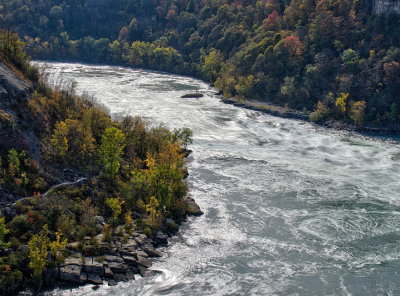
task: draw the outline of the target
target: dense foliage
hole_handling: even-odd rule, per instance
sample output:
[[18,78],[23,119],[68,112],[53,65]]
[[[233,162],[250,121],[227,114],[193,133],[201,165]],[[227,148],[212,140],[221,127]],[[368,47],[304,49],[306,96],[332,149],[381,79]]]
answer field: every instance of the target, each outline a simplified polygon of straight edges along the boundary
[[345,0],[334,1],[328,0],[176,0],[60,1],[28,1],[6,0],[0,9],[0,24],[18,31],[28,43],[32,54],[38,58],[75,59],[93,62],[115,63],[200,75],[220,88],[226,97],[233,96],[276,103],[301,110],[315,111],[310,118],[316,121],[322,121],[333,118],[351,122],[361,126],[365,123],[381,126],[399,125],[400,57],[400,16],[395,14],[373,15],[371,11],[375,2],[368,0],[361,1]]
[[[131,229],[140,229],[149,235],[166,225],[166,219],[181,222],[185,217],[187,208],[184,199],[188,187],[183,180],[186,174],[184,166],[185,147],[191,140],[191,132],[186,129],[170,131],[162,125],[153,127],[138,117],[126,117],[120,122],[113,121],[105,108],[91,98],[76,95],[72,86],[66,89],[49,87],[43,78],[38,78],[38,72],[28,64],[29,59],[22,52],[4,51],[4,55],[0,57],[0,62],[6,62],[23,77],[28,72],[36,73],[33,93],[28,93],[25,101],[20,101],[15,107],[30,115],[25,117],[34,119],[29,123],[40,143],[28,143],[40,149],[40,155],[32,155],[18,145],[6,151],[0,150],[0,193],[5,193],[21,198],[13,205],[0,205],[9,208],[5,219],[0,217],[0,294],[14,291],[26,284],[41,286],[50,283],[48,269],[59,265],[68,254],[66,247],[68,242],[76,242],[77,248],[85,254],[97,254],[98,250],[87,249],[88,239],[100,236],[100,242],[109,240],[121,226]],[[0,133],[4,132],[4,137],[18,137],[19,134],[9,134],[6,126],[0,124]],[[10,41],[9,48],[19,48],[21,41],[16,38]],[[13,110],[0,110],[0,114],[12,118]],[[8,38],[8,32],[1,32],[0,39]],[[23,119],[19,119],[13,128],[18,129]]]

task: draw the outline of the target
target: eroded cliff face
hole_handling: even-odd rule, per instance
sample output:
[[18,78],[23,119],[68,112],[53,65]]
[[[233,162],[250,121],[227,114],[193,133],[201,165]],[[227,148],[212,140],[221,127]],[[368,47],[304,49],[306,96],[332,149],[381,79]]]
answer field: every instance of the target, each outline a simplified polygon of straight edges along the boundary
[[0,62],[0,153],[2,154],[13,148],[28,150],[33,157],[38,156],[39,151],[38,147],[40,143],[34,134],[32,124],[33,122],[30,114],[28,110],[28,103],[32,95],[33,87],[32,83],[25,79],[20,77],[15,71],[2,62]]
[[376,14],[396,13],[399,13],[400,15],[400,1],[398,0],[374,0],[373,3],[373,13]]

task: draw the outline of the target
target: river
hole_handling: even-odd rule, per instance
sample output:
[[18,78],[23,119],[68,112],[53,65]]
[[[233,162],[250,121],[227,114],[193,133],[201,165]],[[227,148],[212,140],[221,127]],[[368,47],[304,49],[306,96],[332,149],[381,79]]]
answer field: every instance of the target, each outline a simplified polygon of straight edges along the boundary
[[[64,63],[47,63],[47,70],[52,78],[60,82],[77,81],[76,92],[93,95],[108,108],[113,116],[139,115],[155,123],[165,123],[169,128],[190,127],[194,133],[194,142],[190,147],[194,152],[188,159],[190,193],[206,214],[197,218],[190,218],[163,251],[165,256],[154,263],[154,269],[161,270],[160,274],[111,287],[105,285],[94,291],[88,286],[70,290],[56,290],[47,295],[282,295],[399,295],[400,291],[400,151],[398,143],[382,139],[372,139],[348,133],[322,129],[305,122],[279,118],[221,103],[216,91],[203,82],[192,78],[137,69]],[[197,99],[179,98],[184,94],[195,91],[201,92],[205,96]]]

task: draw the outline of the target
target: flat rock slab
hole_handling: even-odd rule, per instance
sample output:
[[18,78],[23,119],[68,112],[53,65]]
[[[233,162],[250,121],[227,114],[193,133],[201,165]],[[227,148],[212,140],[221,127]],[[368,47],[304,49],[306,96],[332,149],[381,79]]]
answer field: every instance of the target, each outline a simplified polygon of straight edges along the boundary
[[137,266],[137,258],[135,256],[131,256],[127,255],[129,256],[123,256],[123,260],[128,264],[130,265]]
[[146,244],[148,241],[148,240],[147,236],[143,234],[139,234],[139,236],[135,237],[134,238],[134,239],[137,243],[139,246]]
[[123,263],[123,260],[121,256],[117,255],[105,255],[105,261],[109,262],[107,263],[112,262],[118,262]]
[[85,282],[85,279],[81,277],[82,266],[76,265],[66,265],[60,268],[60,280],[63,281],[73,283],[80,284]]
[[137,259],[137,264],[140,266],[144,266],[142,267],[148,268],[152,266],[152,261],[144,257],[138,256]]
[[66,258],[63,264],[64,265],[83,265],[82,257],[80,256],[70,256]]
[[146,247],[142,249],[144,250],[143,251],[147,253],[149,257],[162,257],[162,253],[159,251],[151,247]]
[[108,266],[114,274],[115,273],[125,273],[129,271],[129,267],[121,258],[122,262],[108,262]]
[[84,267],[83,267],[85,272],[95,274],[102,276],[104,275],[104,270],[103,263],[101,262],[96,261],[95,258],[91,257],[86,257]]
[[139,256],[143,257],[148,258],[148,255],[145,251],[141,250],[137,250],[136,253],[137,256]]
[[89,273],[88,272],[87,277],[88,282],[98,285],[103,284],[103,280],[102,279],[98,274],[93,274]]

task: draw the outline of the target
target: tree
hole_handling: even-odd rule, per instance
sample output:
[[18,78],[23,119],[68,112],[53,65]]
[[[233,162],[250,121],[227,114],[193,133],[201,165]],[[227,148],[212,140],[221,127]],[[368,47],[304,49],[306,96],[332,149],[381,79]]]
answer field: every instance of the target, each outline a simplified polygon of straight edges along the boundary
[[61,160],[65,157],[68,151],[69,146],[68,145],[68,129],[66,123],[62,121],[63,122],[58,122],[55,127],[50,143],[54,150],[58,158]]
[[200,68],[200,71],[203,77],[205,77],[208,81],[213,82],[215,82],[216,78],[217,78],[222,66],[224,60],[222,55],[218,50],[214,49],[212,49],[209,53],[204,59],[204,61]]
[[56,237],[56,240],[52,242],[50,242],[49,246],[52,253],[52,256],[55,258],[56,262],[60,263],[63,259],[63,255],[62,253],[65,249],[67,245],[67,239],[61,239],[62,233],[59,231],[55,233]]
[[264,28],[268,30],[275,30],[279,29],[281,19],[279,14],[275,9],[272,13],[271,12],[265,20],[264,18],[263,24]]
[[59,122],[56,125],[51,138],[50,143],[54,151],[54,155],[59,161],[63,162],[68,161],[75,165],[82,165],[82,163],[90,163],[95,147],[95,140],[92,134],[91,129],[84,126],[83,122],[73,119],[67,119],[67,120]]
[[310,120],[314,122],[320,122],[324,121],[329,114],[329,109],[325,106],[323,102],[319,101],[318,102],[316,108],[316,110],[310,114]]
[[352,102],[350,105],[349,116],[353,121],[356,125],[361,126],[364,124],[365,117],[364,115],[366,106],[366,102],[364,101],[358,101],[356,102]]
[[158,226],[161,215],[160,211],[159,210],[159,203],[156,198],[157,197],[151,196],[148,203],[146,205],[146,210],[149,216],[148,221],[149,225],[154,226]]
[[173,140],[181,142],[183,145],[184,149],[187,149],[188,144],[192,144],[193,142],[193,132],[191,129],[187,128],[183,128],[179,129],[174,129],[173,134]]
[[290,35],[284,39],[284,45],[285,47],[289,52],[292,55],[298,56],[302,54],[302,44],[298,36]]
[[349,93],[341,93],[339,97],[337,98],[335,103],[336,107],[338,107],[341,113],[345,114],[346,110],[347,110],[346,106],[347,104],[347,100],[349,96]]
[[126,137],[122,131],[114,127],[111,127],[106,129],[104,133],[99,151],[100,160],[105,170],[106,175],[112,180],[118,172],[122,158],[121,157],[123,153],[125,146]]
[[29,261],[29,266],[33,271],[33,276],[40,281],[39,286],[41,283],[41,277],[44,270],[48,263],[48,252],[50,241],[47,235],[47,229],[45,229],[38,234],[33,235],[28,243],[29,255],[30,263]]
[[19,173],[20,169],[20,164],[19,153],[14,149],[10,149],[8,153],[8,164],[9,172],[11,176],[15,176]]
[[358,67],[359,60],[359,56],[357,52],[350,48],[350,49],[345,50],[342,55],[342,60],[343,64],[342,64],[344,68],[348,71],[352,73],[356,71]]
[[0,218],[0,249],[4,248],[8,248],[10,245],[9,241],[7,244],[5,241],[5,237],[9,232],[5,225],[5,220],[4,218]]
[[122,213],[122,206],[124,203],[125,202],[117,198],[107,198],[105,202],[107,206],[111,209],[112,213],[111,224],[115,225],[117,223],[119,215]]

